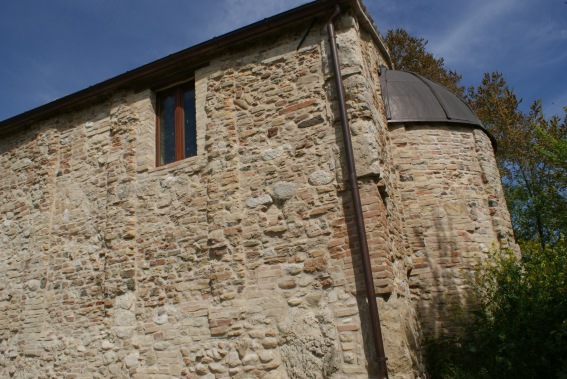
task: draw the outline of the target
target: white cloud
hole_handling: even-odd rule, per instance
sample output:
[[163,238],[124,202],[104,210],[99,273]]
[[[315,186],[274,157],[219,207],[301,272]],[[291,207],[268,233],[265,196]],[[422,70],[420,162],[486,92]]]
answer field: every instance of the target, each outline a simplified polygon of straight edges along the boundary
[[[493,46],[502,43],[499,35],[495,33],[495,29],[498,29],[510,14],[521,7],[521,1],[513,0],[500,0],[498,1],[488,0],[484,1],[471,2],[460,8],[458,12],[447,16],[452,18],[454,21],[449,27],[445,27],[437,37],[439,38],[431,41],[431,46],[438,55],[443,57],[449,62],[460,62],[464,60],[474,60],[482,50],[479,50],[479,46],[489,44]],[[470,54],[474,51],[477,54]]]
[[567,29],[560,30],[561,26],[551,22],[546,24],[541,23],[531,26],[526,26],[526,33],[523,39],[523,43],[530,54],[526,55],[529,66],[542,68],[546,66],[551,66],[556,65],[562,61],[567,61]]

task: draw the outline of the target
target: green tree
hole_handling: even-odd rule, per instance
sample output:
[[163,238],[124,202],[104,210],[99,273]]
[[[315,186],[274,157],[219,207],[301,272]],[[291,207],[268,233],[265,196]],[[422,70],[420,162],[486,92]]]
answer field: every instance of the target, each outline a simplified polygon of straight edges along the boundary
[[537,241],[542,247],[553,246],[567,231],[567,182],[565,170],[566,161],[561,158],[564,151],[560,147],[565,145],[567,136],[567,125],[556,116],[549,119],[544,117],[540,101],[536,101],[532,105],[528,114],[523,115],[517,127],[515,138],[511,139],[507,155],[500,164],[505,189],[517,240],[522,244],[529,241]]
[[522,119],[522,115],[519,108],[521,101],[509,87],[502,73],[498,72],[485,73],[481,82],[477,87],[472,87],[468,88],[466,99],[469,105],[475,112],[483,124],[491,133],[496,138],[498,146],[497,151],[497,157],[500,163],[504,161],[507,157],[516,154],[515,147],[516,141],[521,139],[518,127]]
[[[566,123],[567,125],[567,107],[563,108],[565,115],[562,121],[558,116],[553,116],[549,121],[553,128],[555,136],[539,128],[537,130],[541,145],[537,147],[539,151],[559,168],[561,169],[563,174],[567,174],[565,171],[567,170],[567,140],[564,135],[561,137],[561,123],[563,126],[563,135]],[[567,181],[567,175],[562,175],[565,181]]]
[[467,336],[460,340],[454,338],[430,341],[428,347],[430,377],[444,379],[485,378],[498,379],[567,378],[567,242],[562,238],[554,248],[548,247],[543,248],[537,243],[526,243],[523,247],[523,260],[518,260],[511,251],[497,251],[484,264],[474,280],[478,306]]

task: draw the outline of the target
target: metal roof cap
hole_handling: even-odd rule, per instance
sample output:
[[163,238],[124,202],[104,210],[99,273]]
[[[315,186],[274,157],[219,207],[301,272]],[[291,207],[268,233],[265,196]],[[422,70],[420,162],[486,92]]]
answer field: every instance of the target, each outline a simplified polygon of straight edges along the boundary
[[420,75],[409,72],[382,68],[380,75],[380,81],[387,119],[389,124],[400,123],[410,123],[439,122],[457,124],[466,124],[483,130],[490,138],[495,149],[497,144],[494,138],[483,126],[481,122],[465,102],[445,87],[438,84]]

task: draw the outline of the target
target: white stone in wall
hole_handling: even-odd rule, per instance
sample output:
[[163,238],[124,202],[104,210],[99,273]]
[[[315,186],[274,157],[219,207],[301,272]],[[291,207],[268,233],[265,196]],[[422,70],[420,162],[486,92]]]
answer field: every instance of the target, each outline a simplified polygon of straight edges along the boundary
[[250,208],[254,208],[258,206],[259,205],[268,205],[272,203],[273,201],[270,195],[266,194],[253,198],[248,198],[246,201],[246,205]]
[[309,183],[314,186],[319,186],[328,184],[332,182],[334,178],[333,174],[327,171],[321,170],[317,170],[309,175]]
[[278,181],[280,182],[275,183],[272,188],[273,192],[273,196],[275,200],[280,201],[285,201],[291,199],[295,195],[297,188],[295,184],[290,182],[282,181]]

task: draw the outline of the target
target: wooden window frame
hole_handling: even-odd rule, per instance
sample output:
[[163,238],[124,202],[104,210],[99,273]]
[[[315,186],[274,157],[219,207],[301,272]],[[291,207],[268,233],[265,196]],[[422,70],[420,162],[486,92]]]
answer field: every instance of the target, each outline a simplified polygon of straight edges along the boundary
[[[184,94],[189,87],[195,94],[195,84],[194,79],[165,89],[158,92],[156,92],[156,132],[155,136],[156,154],[156,167],[159,167],[171,164],[188,158],[195,155],[185,156],[185,125]],[[161,112],[160,105],[161,103],[160,98],[174,94],[174,142],[175,154],[174,161],[161,164],[160,161],[161,154],[160,147],[160,120]],[[195,121],[194,126],[196,131],[197,126]]]

